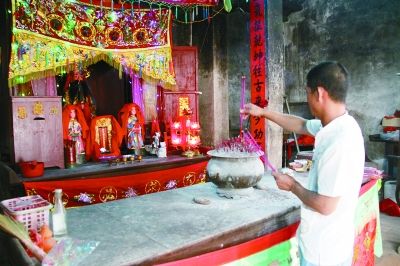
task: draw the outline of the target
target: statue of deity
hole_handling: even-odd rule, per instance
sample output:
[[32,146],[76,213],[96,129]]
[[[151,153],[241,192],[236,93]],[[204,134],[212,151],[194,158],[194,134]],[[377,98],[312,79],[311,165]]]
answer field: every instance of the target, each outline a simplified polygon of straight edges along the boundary
[[127,125],[127,148],[130,149],[139,149],[143,147],[143,143],[142,132],[141,134],[142,129],[140,124],[136,115],[136,108],[132,107],[130,111],[130,114],[128,118]]
[[121,119],[122,128],[125,132],[125,140],[127,149],[137,151],[143,147],[144,121],[142,114],[138,105],[134,103],[128,103],[130,104],[125,104],[122,108],[119,113],[120,121]]
[[89,134],[89,128],[87,124],[83,114],[81,110],[78,106],[74,105],[68,105],[70,104],[64,106],[62,115],[63,131],[63,139],[66,141],[73,141],[75,144],[75,152],[77,156],[80,154],[84,154],[86,149],[86,140]]
[[64,88],[64,92],[63,101],[67,104],[75,105],[80,108],[83,113],[86,120],[86,124],[89,125],[91,124],[91,119],[96,116],[96,107],[95,102],[90,89],[85,79],[89,76],[89,72],[85,70],[79,71],[76,65],[75,70],[67,74]]
[[85,151],[85,146],[82,137],[82,129],[81,125],[77,119],[76,118],[76,112],[73,108],[70,113],[70,118],[68,126],[68,139],[71,140],[75,141],[76,152],[77,154],[86,152]]

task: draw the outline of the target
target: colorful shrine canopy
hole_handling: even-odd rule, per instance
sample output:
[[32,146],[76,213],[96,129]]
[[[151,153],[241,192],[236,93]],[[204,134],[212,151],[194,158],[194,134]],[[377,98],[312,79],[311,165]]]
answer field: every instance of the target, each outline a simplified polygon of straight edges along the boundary
[[[161,4],[179,6],[187,6],[191,5],[206,6],[213,6],[217,5],[219,1],[217,0],[145,0],[141,2],[145,2],[157,5],[157,4]],[[136,5],[141,1],[137,0],[124,0],[116,1],[108,0],[80,0],[80,2],[89,3],[99,6],[103,5],[106,6],[110,6],[112,5],[117,6],[128,5],[132,4]]]
[[11,57],[9,71],[9,85],[11,86],[35,79],[70,71],[77,65],[84,67],[102,60],[117,68],[120,72],[134,70],[145,78],[160,80],[164,87],[172,87],[175,82],[171,51],[171,10],[162,8],[148,9],[117,9],[71,1],[51,0],[13,0],[13,36]]

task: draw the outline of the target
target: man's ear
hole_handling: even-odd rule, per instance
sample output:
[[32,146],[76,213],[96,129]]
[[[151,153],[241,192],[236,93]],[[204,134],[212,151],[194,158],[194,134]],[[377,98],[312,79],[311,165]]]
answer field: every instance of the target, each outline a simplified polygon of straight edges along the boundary
[[317,87],[318,96],[318,100],[321,101],[325,101],[329,95],[328,94],[328,93],[324,87],[320,86]]

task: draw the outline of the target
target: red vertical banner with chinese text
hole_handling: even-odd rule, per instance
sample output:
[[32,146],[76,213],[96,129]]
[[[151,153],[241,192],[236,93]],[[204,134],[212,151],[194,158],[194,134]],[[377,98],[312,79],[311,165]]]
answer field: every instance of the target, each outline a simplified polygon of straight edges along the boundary
[[[265,15],[265,7],[264,0],[250,0],[250,62],[251,102],[261,107],[265,107],[267,102],[266,99],[267,87],[266,80],[266,56]],[[265,153],[265,143],[266,135],[265,120],[260,117],[251,117],[250,126],[251,134],[263,150]]]

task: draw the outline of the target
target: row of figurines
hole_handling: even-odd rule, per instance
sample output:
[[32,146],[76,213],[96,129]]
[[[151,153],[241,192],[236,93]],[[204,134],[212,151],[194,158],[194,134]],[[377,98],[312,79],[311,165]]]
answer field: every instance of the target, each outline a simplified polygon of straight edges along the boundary
[[166,143],[161,141],[161,133],[157,130],[153,136],[153,141],[151,145],[144,145],[143,141],[144,129],[144,118],[138,105],[133,103],[129,103],[124,105],[118,113],[118,121],[114,116],[110,115],[91,117],[89,122],[84,115],[81,109],[78,105],[68,105],[64,106],[62,119],[63,125],[63,130],[64,146],[66,154],[65,158],[67,163],[81,163],[82,161],[93,160],[97,161],[117,158],[121,156],[120,146],[126,148],[128,153],[134,153],[137,155],[141,154],[143,149],[152,154],[162,157],[166,157]]

